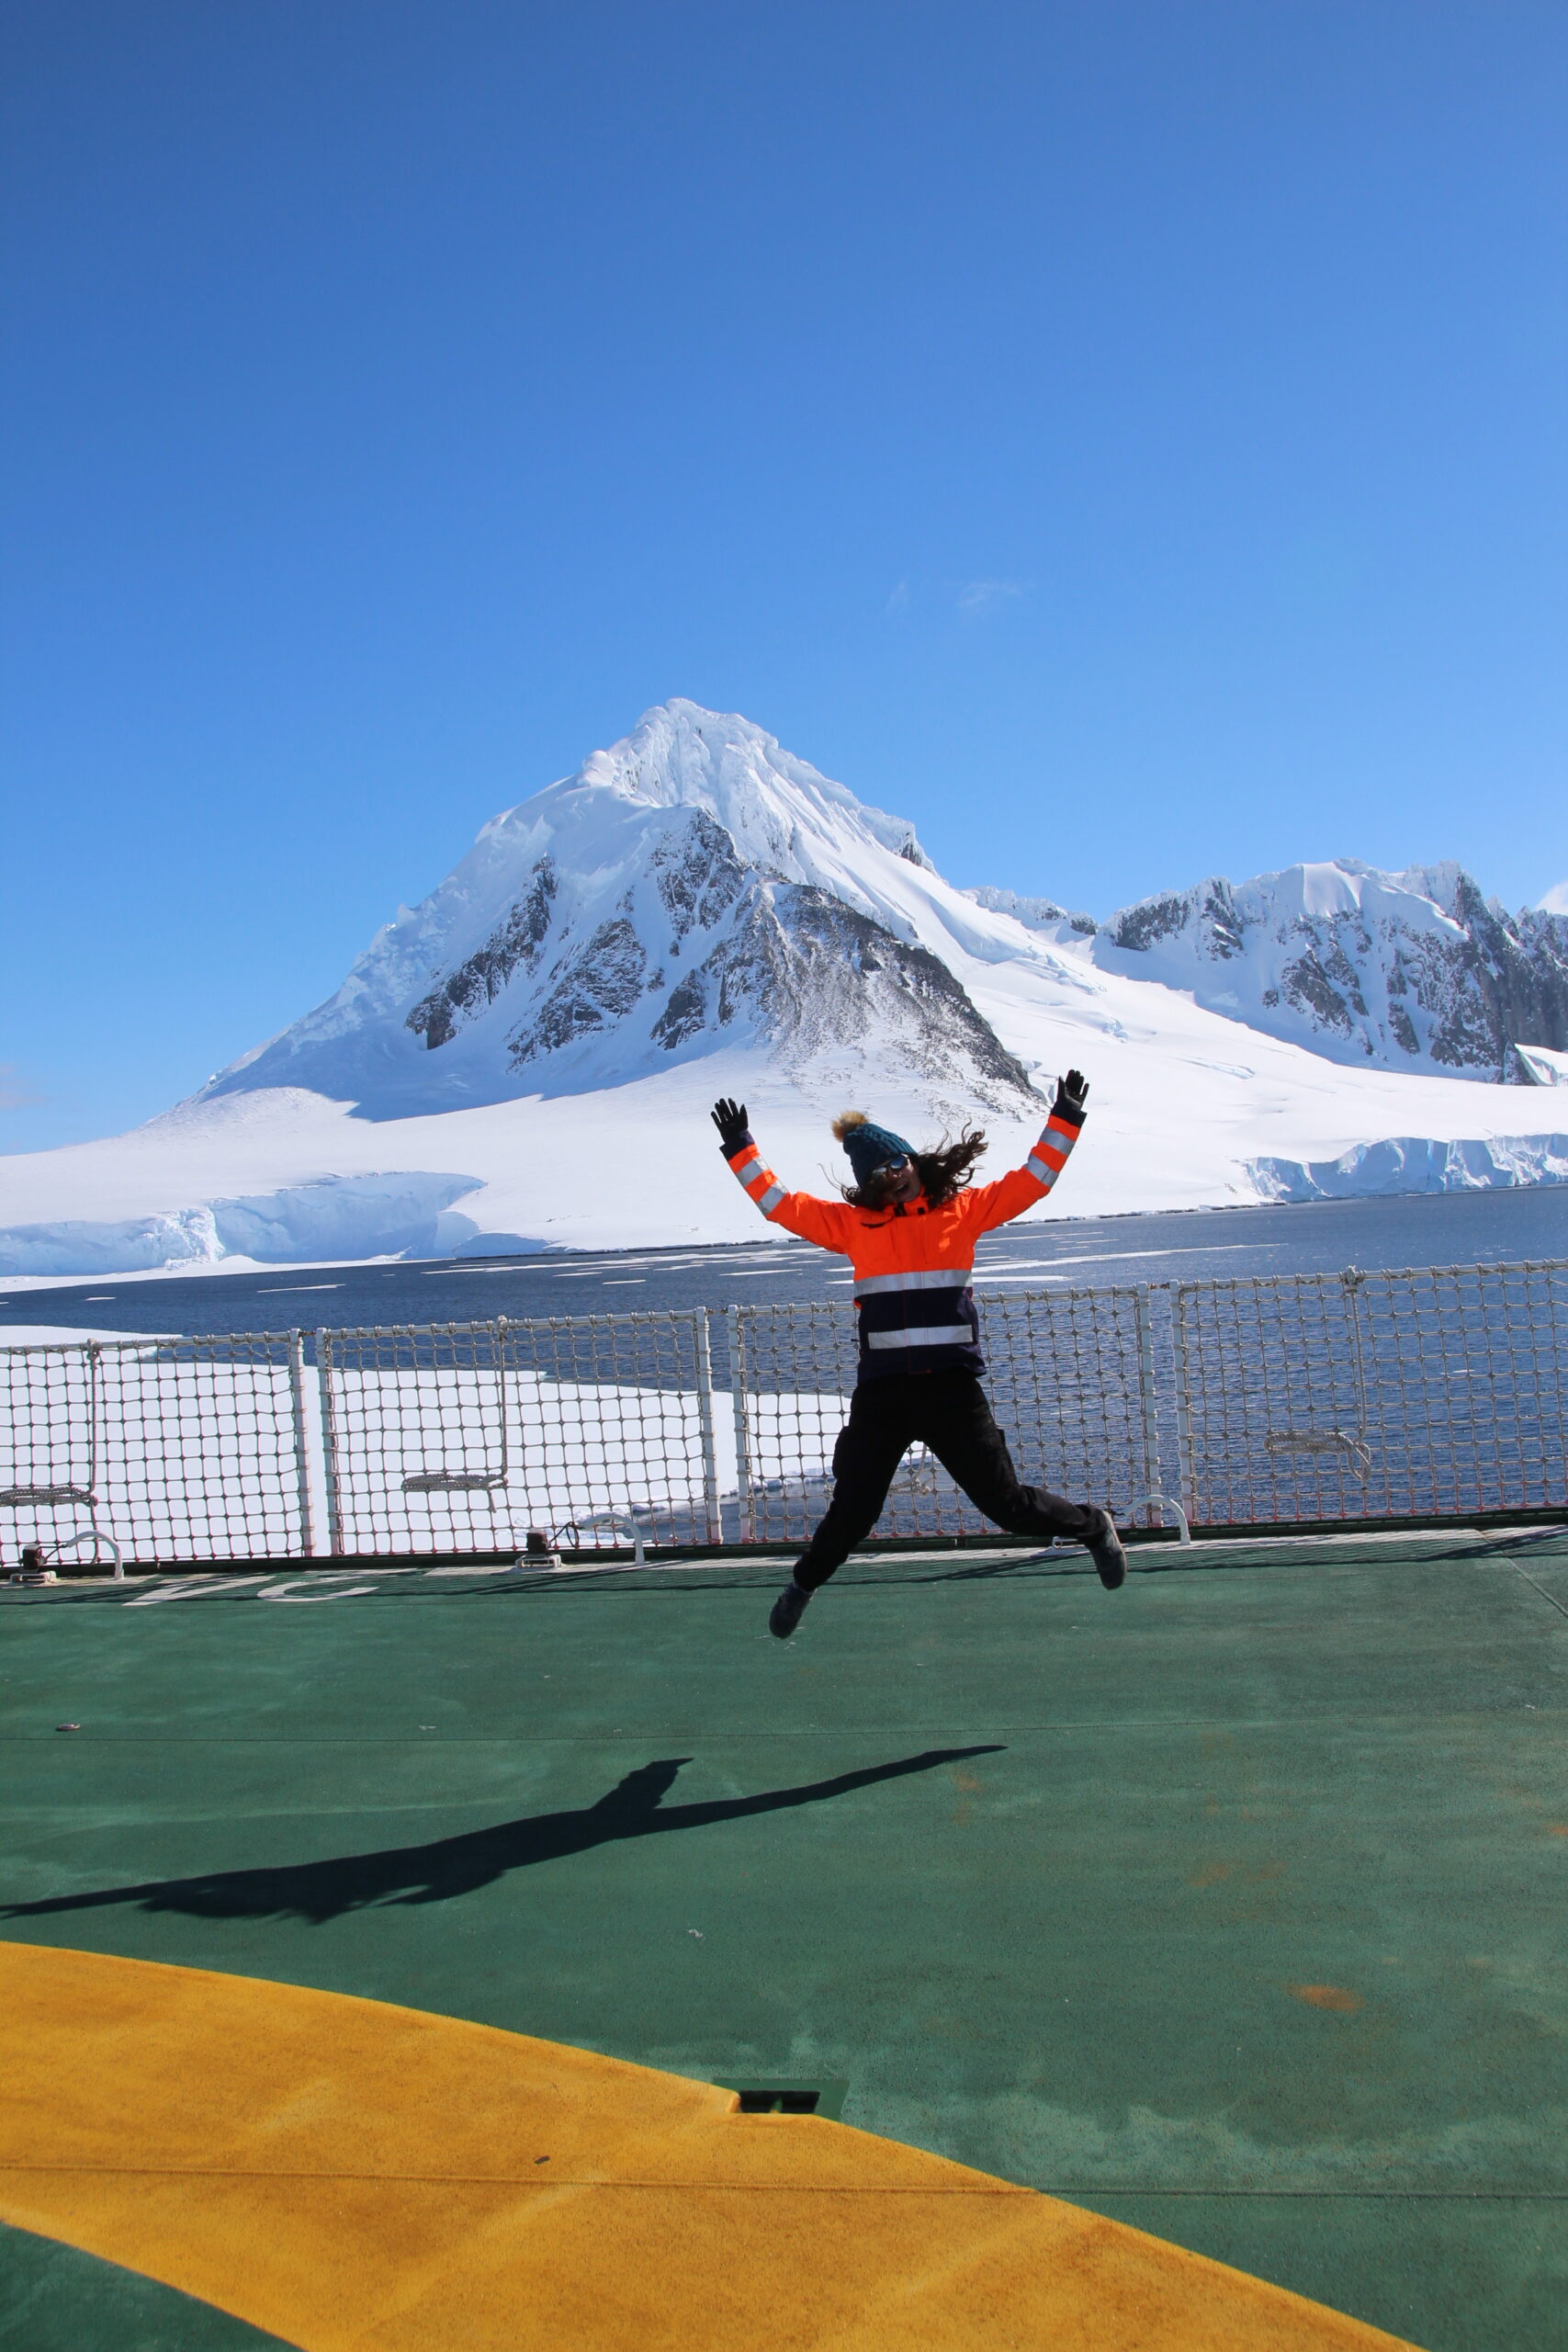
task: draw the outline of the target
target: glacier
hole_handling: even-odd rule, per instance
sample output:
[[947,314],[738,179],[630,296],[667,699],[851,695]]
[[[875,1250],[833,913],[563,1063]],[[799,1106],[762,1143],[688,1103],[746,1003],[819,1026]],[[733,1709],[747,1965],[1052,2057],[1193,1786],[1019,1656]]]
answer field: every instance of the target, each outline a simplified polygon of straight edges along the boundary
[[451,1203],[481,1187],[476,1177],[403,1171],[321,1179],[259,1195],[216,1199],[195,1207],[113,1220],[68,1219],[13,1227],[0,1233],[0,1275],[92,1275],[157,1270],[186,1272],[220,1262],[273,1265],[387,1256],[458,1254],[474,1245],[480,1230],[472,1219],[452,1210]]
[[1265,1157],[1247,1163],[1261,1199],[1295,1204],[1322,1200],[1430,1194],[1526,1185],[1568,1183],[1568,1134],[1442,1141],[1421,1137],[1392,1137],[1356,1147],[1333,1160],[1312,1163]]
[[[717,1094],[745,1098],[767,1155],[788,1182],[821,1190],[845,1172],[828,1121],[848,1106],[928,1136],[978,1118],[993,1137],[991,1169],[1022,1159],[1057,1073],[1075,1064],[1090,1073],[1092,1116],[1055,1213],[1100,1214],[1320,1196],[1324,1182],[1372,1191],[1430,1148],[1484,1182],[1551,1181],[1560,1137],[1520,1135],[1523,1106],[1544,1099],[1483,1063],[1447,1064],[1434,1049],[1436,1011],[1413,1057],[1385,1036],[1369,1050],[1261,1002],[1281,955],[1280,922],[1325,925],[1352,946],[1385,920],[1447,950],[1468,935],[1455,867],[1392,879],[1343,861],[1243,887],[1213,911],[1210,888],[1173,897],[1165,915],[1097,925],[1051,899],[949,884],[906,820],[863,804],[747,719],[676,699],[648,711],[630,735],[487,824],[446,882],[380,930],[329,1000],[223,1069],[195,1096],[128,1135],[0,1160],[0,1265],[15,1282],[135,1270],[770,1238],[722,1164],[706,1114]],[[1359,981],[1367,1023],[1392,1018],[1367,969]],[[1246,953],[1211,953],[1228,924]],[[1547,1006],[1529,1033],[1552,1049]]]

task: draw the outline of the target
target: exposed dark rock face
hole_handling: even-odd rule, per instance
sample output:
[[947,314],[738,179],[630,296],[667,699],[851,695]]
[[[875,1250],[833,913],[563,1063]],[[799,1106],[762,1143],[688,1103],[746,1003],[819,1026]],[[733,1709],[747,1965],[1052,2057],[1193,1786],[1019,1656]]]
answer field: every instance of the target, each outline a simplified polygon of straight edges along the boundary
[[540,1008],[507,1036],[510,1063],[515,1069],[591,1033],[601,1031],[623,1018],[641,997],[648,959],[646,950],[627,915],[621,914],[599,926],[581,948],[567,961]]
[[[1033,1097],[1028,1072],[1002,1046],[945,963],[817,884],[785,879],[766,854],[742,854],[735,836],[705,808],[686,805],[658,813],[642,829],[611,819],[581,863],[538,856],[521,893],[475,947],[454,949],[460,960],[432,978],[429,963],[390,1018],[431,1051],[446,1047],[437,1080],[455,1100],[483,1099],[496,1069],[536,1083],[623,1082],[664,1065],[665,1056],[701,1053],[728,1043],[761,1044],[798,1076],[818,1058],[837,1076],[846,1063],[923,1076],[950,1099]],[[911,830],[897,827],[886,845],[918,867],[930,865]],[[544,1079],[539,1066],[582,1046],[592,1049]],[[785,843],[771,834],[766,849],[783,855]]]
[[406,1025],[433,1050],[449,1041],[463,1021],[488,1008],[520,968],[528,973],[536,966],[548,930],[558,885],[553,861],[547,855],[534,866],[530,886],[491,935],[459,967],[434,987],[406,1016]]
[[671,1051],[702,1032],[706,1023],[708,1010],[707,984],[701,970],[686,975],[675,987],[651,1033],[655,1043]]
[[1245,920],[1227,884],[1221,882],[1208,886],[1203,901],[1202,918],[1207,926],[1213,953],[1221,959],[1228,959],[1245,953]]
[[1020,894],[1006,888],[990,886],[981,886],[965,889],[964,895],[984,909],[1010,915],[1032,930],[1050,931],[1062,924],[1079,936],[1093,937],[1098,928],[1095,919],[1085,911],[1074,911],[1047,898]]
[[683,829],[656,847],[649,863],[659,895],[670,919],[672,956],[691,930],[709,931],[739,895],[746,881],[729,834],[704,810],[694,810]]
[[1395,995],[1391,1001],[1389,1011],[1389,1026],[1396,1046],[1407,1055],[1416,1056],[1420,1051],[1419,1041],[1408,1011]]
[[[1001,1045],[947,965],[824,889],[742,861],[731,834],[703,808],[688,808],[660,829],[607,919],[582,921],[594,901],[580,877],[541,858],[524,894],[480,945],[425,991],[403,1021],[432,1049],[445,1045],[506,995],[505,1067],[518,1072],[577,1045],[618,1035],[615,1057],[630,1075],[668,1053],[706,1049],[733,1038],[763,1043],[797,1071],[818,1055],[861,1054],[953,1087],[1032,1096],[1028,1072]],[[926,859],[911,833],[901,853],[922,865]]]
[[1002,1046],[947,966],[922,947],[905,944],[876,922],[815,886],[752,883],[736,922],[707,957],[677,987],[651,1034],[669,1051],[710,1027],[720,1031],[744,1021],[795,1062],[821,1051],[873,1044],[887,1048],[908,1067],[935,1078],[953,1078],[966,1068],[1006,1093],[1033,1094],[1027,1070]]
[[1284,1001],[1309,1013],[1320,1026],[1350,1036],[1352,1025],[1348,1005],[1332,984],[1318,955],[1310,949],[1283,967],[1280,992]]
[[[1313,945],[1282,967],[1280,993],[1283,1000],[1306,1013],[1323,1027],[1350,1036],[1355,1026],[1353,1016],[1365,1017],[1368,1010],[1355,969],[1339,937],[1334,936],[1320,949]],[[1240,952],[1239,944],[1218,946],[1215,952],[1229,956]]]
[[1435,1060],[1461,1069],[1493,1064],[1501,1078],[1518,1078],[1512,1049],[1517,1042],[1560,1050],[1568,1046],[1568,918],[1531,910],[1511,920],[1495,901],[1486,902],[1470,875],[1460,871],[1444,895],[1445,910],[1465,928],[1466,940],[1444,959],[1430,955],[1430,942],[1415,943],[1429,952],[1414,959],[1413,993],[1439,1014],[1429,1049]]
[[1176,937],[1191,924],[1201,930],[1205,952],[1213,958],[1224,961],[1245,953],[1247,917],[1241,911],[1228,881],[1215,876],[1190,892],[1159,894],[1120,911],[1111,918],[1105,934],[1113,945],[1134,952],[1146,952],[1161,941]]
[[1303,913],[1282,894],[1292,876],[1267,876],[1237,888],[1214,877],[1184,893],[1162,894],[1117,913],[1101,936],[1111,947],[1150,958],[1148,977],[1195,989],[1199,1001],[1274,1032],[1311,1041],[1339,1057],[1363,1057],[1398,1068],[1421,1060],[1440,1070],[1493,1080],[1520,1080],[1515,1045],[1568,1046],[1568,919],[1535,911],[1511,918],[1452,865],[1382,876],[1346,860],[1338,870],[1356,880],[1360,898],[1328,912]]
[[1182,896],[1169,895],[1150,899],[1119,913],[1112,920],[1108,935],[1115,946],[1136,952],[1145,952],[1156,942],[1180,933],[1188,921],[1190,910],[1187,899]]

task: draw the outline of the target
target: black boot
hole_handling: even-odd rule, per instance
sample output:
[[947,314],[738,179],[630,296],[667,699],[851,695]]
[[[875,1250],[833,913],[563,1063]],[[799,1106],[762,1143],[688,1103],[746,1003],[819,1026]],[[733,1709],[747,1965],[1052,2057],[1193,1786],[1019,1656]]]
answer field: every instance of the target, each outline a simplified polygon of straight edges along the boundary
[[1096,1524],[1084,1538],[1102,1586],[1113,1590],[1123,1583],[1126,1573],[1126,1559],[1124,1550],[1109,1510],[1100,1507],[1096,1512]]
[[789,1638],[796,1628],[812,1594],[793,1577],[774,1601],[770,1616],[769,1624],[771,1634],[782,1640]]

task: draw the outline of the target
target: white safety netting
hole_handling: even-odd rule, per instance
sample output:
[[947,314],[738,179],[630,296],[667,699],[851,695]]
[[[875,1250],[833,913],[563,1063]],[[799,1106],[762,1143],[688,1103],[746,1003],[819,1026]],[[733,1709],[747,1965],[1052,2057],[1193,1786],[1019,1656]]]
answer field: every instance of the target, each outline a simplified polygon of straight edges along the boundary
[[127,1560],[229,1559],[290,1555],[309,1546],[309,1500],[299,1348],[288,1338],[257,1335],[136,1343],[104,1342],[0,1350],[0,1546],[24,1545],[71,1546],[77,1558],[108,1557],[113,1544]]
[[330,1544],[335,1552],[417,1554],[520,1548],[532,1529],[570,1549],[616,1549],[631,1543],[704,1543],[719,1540],[721,1468],[736,1482],[715,1419],[705,1316],[696,1311],[343,1331],[320,1334]]
[[[0,1349],[0,1552],[11,1559],[31,1543],[136,1565],[311,1556],[509,1554],[537,1529],[560,1550],[624,1552],[635,1544],[803,1542],[830,1493],[832,1452],[856,1376],[853,1314],[840,1305],[747,1306],[716,1317],[692,1311]],[[987,1390],[1022,1480],[1152,1522],[1161,1492],[1179,1498],[1194,1522],[1215,1527],[1561,1509],[1568,1502],[1568,1261],[1011,1294],[982,1303]],[[983,1535],[987,1524],[931,1455],[916,1448],[899,1470],[875,1532],[884,1539]]]
[[[1145,1292],[1123,1287],[1017,1294],[984,1301],[982,1340],[990,1402],[1022,1481],[1076,1498],[1112,1502],[1124,1513],[1159,1490],[1158,1458],[1152,1374],[1152,1335]],[[747,1481],[739,1500],[741,1520],[755,1539],[793,1543],[807,1536],[831,1492],[831,1454],[855,1379],[856,1344],[852,1309],[806,1304],[732,1310],[729,1340],[739,1436],[736,1452]],[[876,1533],[914,1537],[981,1533],[988,1524],[925,1448],[916,1447],[896,1476]]]
[[1436,1515],[1562,1506],[1568,1495],[1568,1262],[1540,1262],[1238,1280],[1177,1285],[1174,1295],[1175,1370],[1183,1483],[1193,1519],[1212,1524]]

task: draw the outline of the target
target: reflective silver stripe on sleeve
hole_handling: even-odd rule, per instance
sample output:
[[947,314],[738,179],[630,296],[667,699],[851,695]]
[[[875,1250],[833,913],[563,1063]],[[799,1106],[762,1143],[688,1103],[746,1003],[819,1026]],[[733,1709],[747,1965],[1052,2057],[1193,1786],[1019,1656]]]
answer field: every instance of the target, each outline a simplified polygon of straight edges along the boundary
[[922,1347],[974,1347],[977,1343],[973,1327],[966,1323],[953,1323],[932,1327],[914,1327],[890,1330],[862,1330],[863,1343],[871,1351]]
[[757,1205],[762,1213],[766,1214],[772,1211],[785,1196],[785,1189],[774,1182],[766,1192],[757,1198]]
[[1025,1165],[1032,1175],[1049,1185],[1061,1171],[1042,1157],[1046,1148],[1055,1152],[1064,1163],[1072,1151],[1077,1136],[1048,1126],[1042,1134]]
[[974,1270],[970,1268],[893,1273],[856,1279],[854,1292],[856,1297],[918,1290],[960,1289],[970,1287]]
[[743,1187],[769,1173],[759,1156],[755,1156],[741,1168],[733,1168],[732,1171]]

